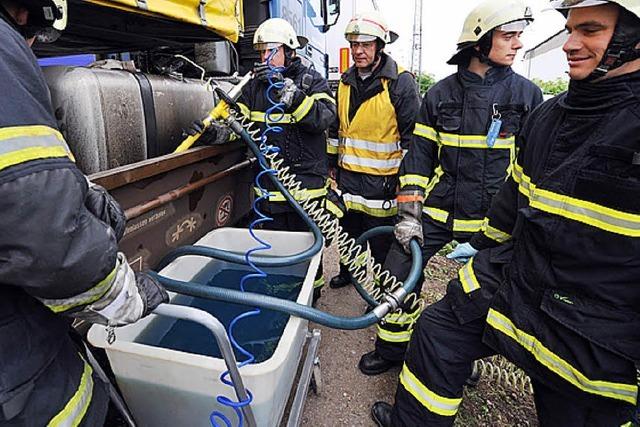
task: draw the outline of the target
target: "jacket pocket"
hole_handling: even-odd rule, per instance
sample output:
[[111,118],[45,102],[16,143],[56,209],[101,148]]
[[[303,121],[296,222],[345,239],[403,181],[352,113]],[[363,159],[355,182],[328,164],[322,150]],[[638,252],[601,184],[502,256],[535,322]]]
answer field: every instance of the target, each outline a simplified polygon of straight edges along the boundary
[[628,360],[640,362],[640,315],[636,312],[623,307],[615,307],[589,298],[579,297],[558,289],[546,289],[541,304],[541,309],[552,318],[591,342],[612,352]]
[[578,172],[575,184],[574,193],[577,198],[599,204],[614,209],[636,214],[640,213],[640,179],[630,176],[613,175],[611,172],[605,172],[594,170],[587,170],[583,169]]
[[502,138],[507,138],[518,134],[522,126],[525,114],[528,110],[527,106],[523,104],[509,104],[505,105],[497,105],[496,108],[500,114],[500,118],[502,121],[502,125],[499,136]]
[[462,120],[462,104],[450,102],[440,102],[437,106],[437,113],[436,126],[446,132],[460,131]]

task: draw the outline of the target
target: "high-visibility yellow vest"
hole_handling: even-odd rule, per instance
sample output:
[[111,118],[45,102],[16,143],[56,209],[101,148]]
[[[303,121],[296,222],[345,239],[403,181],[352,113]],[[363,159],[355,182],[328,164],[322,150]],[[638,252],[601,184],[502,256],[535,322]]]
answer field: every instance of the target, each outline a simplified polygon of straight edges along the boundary
[[[401,137],[399,132],[395,110],[390,98],[389,87],[389,79],[381,79],[383,91],[361,104],[352,120],[349,119],[350,97],[351,87],[341,81],[338,88],[339,142],[338,153],[338,163],[341,168],[356,172],[382,176],[397,174],[403,155],[400,143]],[[399,68],[398,73],[405,71]]]

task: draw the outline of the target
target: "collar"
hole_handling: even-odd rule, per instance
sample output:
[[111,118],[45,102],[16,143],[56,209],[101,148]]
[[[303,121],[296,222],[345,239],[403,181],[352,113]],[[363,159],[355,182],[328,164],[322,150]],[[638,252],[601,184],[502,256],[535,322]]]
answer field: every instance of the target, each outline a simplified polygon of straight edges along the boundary
[[283,72],[283,76],[286,77],[293,77],[297,76],[302,68],[306,69],[306,68],[302,63],[301,58],[297,57],[295,57],[291,59],[291,63],[289,65]]
[[623,75],[597,82],[571,80],[567,93],[560,95],[559,104],[565,109],[576,112],[598,112],[640,97],[640,70]]
[[491,86],[505,79],[514,73],[511,67],[491,67],[486,73],[484,78],[473,72],[469,71],[467,67],[459,66],[457,75],[463,87],[474,86]]
[[[381,56],[380,64],[367,79],[367,81],[384,78],[392,80],[397,80],[398,76],[398,65],[390,56],[383,52],[382,51]],[[355,66],[352,66],[343,74],[341,79],[343,83],[353,86],[357,85],[358,74]]]

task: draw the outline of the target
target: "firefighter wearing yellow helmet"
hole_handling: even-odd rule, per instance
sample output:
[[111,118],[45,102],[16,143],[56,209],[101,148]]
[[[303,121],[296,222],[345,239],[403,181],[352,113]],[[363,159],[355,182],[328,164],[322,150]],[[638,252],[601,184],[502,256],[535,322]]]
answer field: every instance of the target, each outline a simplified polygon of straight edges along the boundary
[[89,183],[73,163],[73,156],[58,129],[43,75],[29,46],[36,38],[41,42],[52,41],[66,23],[66,2],[62,0],[0,0],[0,153],[0,341],[0,426],[46,426],[103,426],[108,403],[107,387],[85,360],[71,336],[71,318],[116,326],[132,323],[151,312],[158,304],[168,299],[165,291],[150,275],[133,272],[123,254],[118,252],[118,239],[123,236],[126,220],[123,211],[104,189]]
[[[417,117],[412,142],[400,168],[399,180],[400,190],[397,198],[398,218],[394,229],[396,240],[389,249],[384,267],[401,280],[407,276],[411,267],[411,258],[408,252],[409,241],[414,238],[422,242],[424,267],[432,256],[453,240],[463,244],[455,254],[461,253],[472,234],[480,229],[492,198],[506,178],[516,149],[516,138],[526,117],[542,100],[541,90],[530,81],[514,72],[511,67],[519,50],[523,47],[519,36],[533,18],[529,7],[522,0],[489,0],[481,3],[467,15],[458,43],[458,50],[449,63],[458,64],[458,71],[434,85],[426,94]],[[407,308],[403,314],[390,316],[379,326],[374,350],[362,356],[358,368],[367,375],[379,374],[401,363],[415,321],[419,315],[417,309]]]
[[[326,131],[336,119],[336,105],[326,79],[314,69],[305,65],[295,51],[307,45],[307,39],[297,35],[293,27],[285,19],[273,18],[265,21],[258,28],[253,38],[254,49],[260,54],[260,62],[254,66],[254,78],[244,90],[239,102],[246,115],[263,129],[266,127],[266,112],[272,105],[267,97],[282,103],[284,114],[275,119],[282,131],[278,133],[272,132],[268,134],[268,143],[280,149],[279,154],[285,164],[301,183],[305,191],[294,194],[294,198],[307,197],[319,201],[335,214],[341,215],[340,203],[328,185],[328,171],[326,149]],[[283,195],[266,179],[261,184],[270,191],[269,199],[260,208],[274,220],[263,223],[264,228],[291,231],[307,231],[308,226],[286,201]],[[314,279],[314,303],[320,296],[324,282],[321,262]],[[281,90],[266,90],[273,84],[282,86]],[[256,194],[262,195],[256,187]]]
[[[419,104],[417,88],[414,77],[395,62],[384,50],[386,44],[394,42],[397,36],[378,12],[369,12],[352,17],[345,30],[345,37],[349,43],[354,64],[342,76],[337,90],[338,120],[332,128],[327,148],[334,175],[348,211],[341,220],[342,228],[354,237],[371,228],[383,225],[392,225],[397,212],[395,199],[398,182],[398,170],[404,151],[408,149]],[[370,243],[372,253],[377,262],[382,262],[391,243],[391,236],[382,236],[373,239]],[[340,274],[331,279],[330,286],[334,288],[345,286],[349,283],[347,269],[341,265]]]
[[460,271],[458,279],[450,281],[445,298],[427,308],[421,315],[407,351],[393,408],[380,401],[372,409],[380,426],[452,426],[462,398],[462,388],[475,360],[500,353],[530,376],[540,426],[616,426],[637,424],[638,368],[640,361],[640,289],[637,285],[640,274],[640,119],[640,1],[561,0],[551,4],[566,15],[568,38],[564,46],[571,80],[568,91],[542,104],[531,113],[518,136],[523,143],[506,181],[494,199],[481,230],[471,238],[472,258]]

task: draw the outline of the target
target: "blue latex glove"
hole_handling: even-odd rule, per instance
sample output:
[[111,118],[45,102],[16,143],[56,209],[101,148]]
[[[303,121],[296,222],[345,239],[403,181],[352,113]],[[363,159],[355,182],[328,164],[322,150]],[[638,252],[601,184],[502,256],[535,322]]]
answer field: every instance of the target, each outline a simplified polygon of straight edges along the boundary
[[470,243],[464,243],[462,244],[458,244],[454,250],[446,256],[446,257],[455,261],[462,264],[466,263],[472,257],[478,252]]

